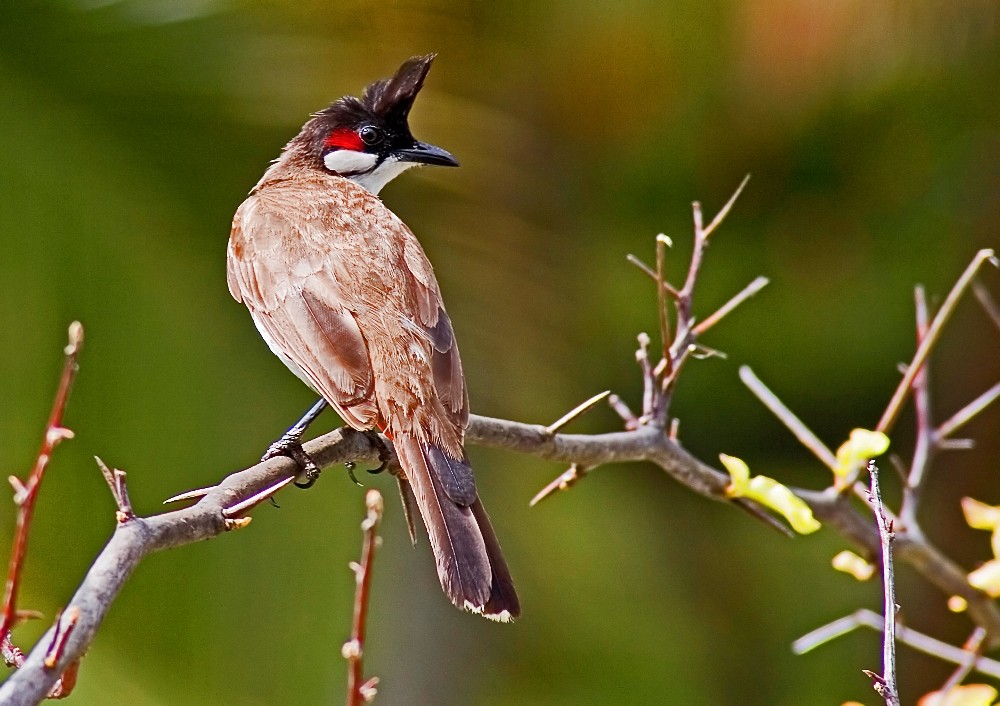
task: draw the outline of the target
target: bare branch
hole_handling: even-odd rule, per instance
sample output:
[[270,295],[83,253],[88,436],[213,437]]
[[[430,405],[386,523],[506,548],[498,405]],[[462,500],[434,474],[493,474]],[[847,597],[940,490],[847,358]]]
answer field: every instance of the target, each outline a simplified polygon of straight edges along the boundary
[[546,429],[549,434],[554,434],[574,420],[589,411],[599,403],[611,395],[610,390],[606,390],[592,397],[580,404],[551,424]]
[[959,429],[984,410],[992,403],[1000,397],[1000,382],[998,382],[960,410],[938,427],[935,435],[940,443],[946,440]]
[[347,706],[358,706],[363,703],[370,703],[375,698],[378,677],[363,681],[363,656],[366,632],[366,624],[374,558],[381,541],[378,531],[383,511],[383,502],[381,494],[375,489],[368,489],[365,500],[366,516],[361,525],[364,536],[361,563],[352,563],[351,568],[355,575],[356,585],[351,637],[343,646],[342,653],[348,663]]
[[568,469],[548,484],[529,501],[529,507],[533,507],[556,492],[567,490],[588,474],[586,469],[573,462]]
[[[136,566],[147,554],[217,536],[233,528],[224,511],[298,473],[292,460],[279,456],[227,477],[194,506],[150,517],[138,517],[116,527],[114,535],[92,565],[69,605],[79,609],[79,617],[53,669],[46,668],[43,661],[56,629],[52,627],[25,659],[22,667],[0,686],[0,704],[34,704],[52,689],[59,673],[80,656],[92,642],[113,601]],[[730,476],[700,461],[670,439],[664,430],[648,424],[636,430],[591,435],[547,434],[546,427],[472,415],[466,438],[469,443],[511,450],[545,459],[592,468],[603,464],[642,461],[652,462],[686,487],[710,499],[730,503],[725,491]],[[897,559],[912,566],[947,595],[960,595],[968,601],[969,616],[988,631],[992,643],[1000,633],[1000,611],[986,595],[968,585],[964,571],[920,538],[901,529],[896,534]],[[792,489],[811,506],[816,517],[869,553],[876,554],[881,543],[872,521],[856,511],[845,496],[834,493]],[[364,434],[340,428],[307,443],[306,450],[322,469],[348,461],[378,462],[379,451]]]
[[[139,517],[116,526],[113,536],[94,562],[68,605],[66,612],[76,609],[78,617],[72,630],[63,638],[64,629],[55,624],[37,643],[18,670],[0,685],[0,702],[7,706],[26,706],[38,703],[57,685],[59,675],[79,659],[93,641],[116,596],[141,560],[151,553],[214,537],[233,529],[233,522],[246,522],[225,517],[223,510],[286,478],[294,477],[299,469],[288,458],[274,458],[227,477],[194,506],[151,517]],[[376,461],[379,453],[365,435],[339,429],[305,445],[308,452],[322,468],[352,460]],[[46,664],[50,645],[61,644],[52,668]]]
[[750,367],[745,365],[740,367],[739,374],[742,381],[775,416],[792,432],[795,437],[825,465],[831,470],[835,469],[837,464],[835,454],[791,411],[755,374]]
[[42,443],[31,472],[26,483],[21,483],[13,476],[11,480],[16,482],[15,502],[18,506],[17,523],[9,564],[0,623],[0,636],[7,636],[14,623],[21,570],[27,549],[31,521],[40,484],[55,447],[63,440],[72,437],[73,433],[62,426],[62,420],[74,378],[78,368],[77,361],[83,341],[83,326],[78,322],[73,322],[69,328],[69,341],[64,350],[65,359],[61,377],[45,429]]
[[[913,380],[914,402],[916,417],[916,440],[909,472],[906,477],[903,499],[900,511],[901,520],[910,527],[916,524],[916,516],[921,494],[921,488],[924,477],[929,468],[935,445],[933,424],[931,420],[928,365],[924,365]],[[916,323],[916,338],[918,347],[927,336],[929,315],[923,287],[917,286],[914,290],[914,296]]]
[[980,655],[984,640],[986,636],[986,631],[980,627],[976,627],[971,636],[966,641],[962,648],[967,656],[965,661],[960,664],[941,688],[940,691],[947,693],[961,683],[975,667],[976,662]]
[[643,387],[642,421],[647,422],[656,418],[657,414],[658,392],[653,368],[650,362],[648,350],[650,340],[649,335],[643,332],[637,336],[639,347],[636,353],[636,360],[640,367],[642,373]]
[[758,276],[742,290],[711,315],[693,328],[693,332],[695,336],[700,336],[714,326],[737,307],[751,297],[755,295],[770,283],[768,277]]
[[640,420],[632,411],[630,407],[618,395],[611,393],[608,398],[609,405],[615,412],[623,420],[626,430],[631,431],[637,429],[640,425]]
[[118,469],[110,469],[100,458],[95,456],[95,460],[99,467],[107,483],[118,508],[116,519],[120,524],[136,517],[127,492],[126,479],[126,473]]
[[709,238],[713,232],[717,229],[728,215],[736,201],[740,196],[749,182],[751,175],[747,174],[734,193],[708,226],[702,232],[702,237],[705,239]]
[[972,282],[980,267],[987,262],[995,262],[994,250],[984,249],[978,252],[954,285],[934,318],[924,338],[921,342],[902,379],[897,387],[878,424],[875,429],[888,434],[893,426],[912,387],[913,381],[925,362],[930,352],[939,339],[944,326],[951,317],[962,295]]
[[[658,278],[656,271],[647,265],[641,260],[633,254],[628,254],[625,259],[656,282]],[[679,296],[677,291],[669,282],[663,281],[662,286],[669,296],[675,299]]]
[[[945,661],[960,665],[967,663],[972,658],[973,669],[985,675],[1000,679],[1000,661],[980,656],[931,637],[900,624],[897,628],[897,639],[902,643],[917,650]],[[795,641],[791,647],[796,654],[803,654],[823,644],[846,634],[860,627],[867,627],[882,634],[884,627],[883,617],[865,608],[814,630]]]
[[662,360],[665,367],[665,375],[669,377],[673,371],[673,362],[671,354],[671,345],[673,341],[671,334],[666,292],[664,288],[666,281],[665,271],[666,249],[673,244],[665,234],[659,234],[656,239],[656,271],[658,310],[662,352]]
[[[65,359],[62,372],[45,430],[42,443],[31,472],[25,484],[12,475],[9,479],[16,490],[14,500],[17,506],[17,524],[9,563],[0,622],[0,638],[3,642],[3,653],[6,664],[20,668],[24,662],[24,655],[12,642],[10,632],[22,613],[15,609],[24,559],[26,555],[32,518],[42,480],[56,446],[63,440],[73,438],[73,432],[61,426],[64,412],[78,367],[78,358],[83,342],[84,331],[80,322],[73,322],[68,329],[68,343],[64,350]],[[79,661],[77,656],[55,673],[56,677],[40,697],[63,698],[71,693],[75,685]],[[65,611],[70,621],[67,630],[72,631],[77,614],[71,609]],[[54,666],[47,655],[45,665],[50,671]],[[65,634],[57,630],[55,635]],[[54,641],[50,650],[57,645]]]
[[894,537],[892,525],[887,519],[883,506],[879,483],[878,470],[873,460],[869,460],[867,467],[871,481],[871,501],[881,541],[884,602],[883,658],[883,671],[881,676],[866,672],[876,680],[875,690],[882,695],[887,706],[899,706],[900,703],[896,681],[895,664],[895,615],[897,608],[895,597],[894,571],[892,552]]

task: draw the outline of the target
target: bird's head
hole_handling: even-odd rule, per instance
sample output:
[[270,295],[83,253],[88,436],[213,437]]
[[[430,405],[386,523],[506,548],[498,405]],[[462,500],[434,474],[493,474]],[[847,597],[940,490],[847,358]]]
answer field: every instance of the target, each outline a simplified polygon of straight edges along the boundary
[[376,194],[391,180],[410,167],[425,164],[458,167],[458,161],[448,152],[438,147],[418,141],[412,136],[408,123],[409,112],[435,56],[431,55],[410,58],[402,64],[393,76],[373,83],[366,88],[361,98],[346,96],[337,100],[311,118],[289,145],[290,149],[304,152],[316,168],[350,179]]

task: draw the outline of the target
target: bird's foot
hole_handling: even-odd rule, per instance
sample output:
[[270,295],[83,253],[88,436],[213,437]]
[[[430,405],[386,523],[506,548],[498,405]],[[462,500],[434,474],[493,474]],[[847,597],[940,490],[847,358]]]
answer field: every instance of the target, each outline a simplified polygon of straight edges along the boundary
[[319,468],[303,447],[299,435],[287,433],[269,446],[261,460],[267,460],[279,456],[284,456],[292,459],[300,468],[300,476],[305,479],[301,481],[296,480],[294,484],[298,487],[305,489],[311,487],[321,474]]
[[367,430],[363,432],[371,444],[378,452],[378,457],[380,462],[379,466],[373,469],[369,469],[367,473],[374,474],[378,474],[386,470],[391,459],[391,453],[379,434],[374,430]]

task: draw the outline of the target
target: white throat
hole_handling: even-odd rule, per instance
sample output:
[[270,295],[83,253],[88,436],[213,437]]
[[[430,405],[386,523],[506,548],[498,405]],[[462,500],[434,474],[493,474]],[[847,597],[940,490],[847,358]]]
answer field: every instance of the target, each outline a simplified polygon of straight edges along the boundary
[[391,157],[370,172],[347,177],[373,194],[377,195],[385,185],[411,167],[417,166],[416,162],[406,161],[400,161]]
[[349,150],[334,150],[326,155],[323,160],[326,168],[358,184],[373,194],[377,195],[385,185],[397,176],[413,166],[417,166],[415,162],[405,161],[400,161],[392,157],[387,158],[383,163],[375,167],[377,156],[368,153]]

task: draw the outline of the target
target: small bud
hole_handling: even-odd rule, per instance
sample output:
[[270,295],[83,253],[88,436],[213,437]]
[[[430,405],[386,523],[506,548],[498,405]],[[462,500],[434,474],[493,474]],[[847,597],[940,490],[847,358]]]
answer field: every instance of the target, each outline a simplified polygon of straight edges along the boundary
[[23,483],[17,476],[12,475],[7,478],[14,491],[14,502],[16,506],[21,506],[27,497],[28,491],[26,487]]
[[252,520],[252,517],[243,517],[239,518],[224,518],[224,527],[226,531],[231,531],[246,528]]
[[75,435],[73,431],[67,428],[55,426],[48,430],[46,437],[47,442],[50,446],[54,446],[63,440],[72,439]]
[[69,341],[64,350],[64,355],[75,355],[78,351],[83,342],[84,334],[84,329],[82,325],[79,321],[73,321],[68,328],[68,337]]
[[366,508],[370,511],[375,512],[379,515],[381,515],[383,511],[383,502],[382,497],[379,491],[373,488],[367,491],[366,496]]
[[344,643],[341,650],[342,656],[346,659],[356,659],[361,656],[362,652],[360,643],[357,640],[353,639]]
[[367,703],[372,703],[377,693],[377,686],[379,683],[379,677],[372,677],[359,687],[358,691],[362,698]]

